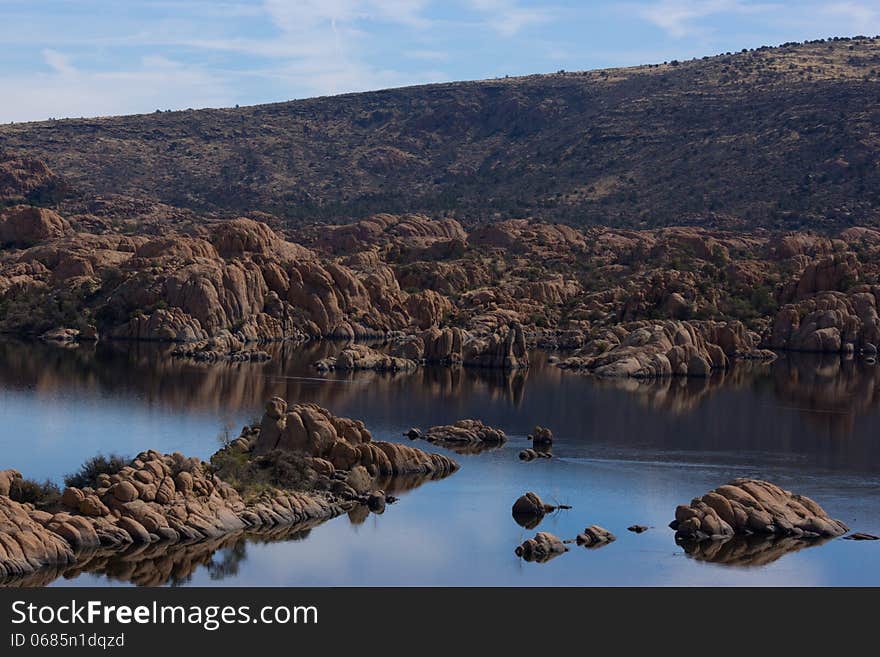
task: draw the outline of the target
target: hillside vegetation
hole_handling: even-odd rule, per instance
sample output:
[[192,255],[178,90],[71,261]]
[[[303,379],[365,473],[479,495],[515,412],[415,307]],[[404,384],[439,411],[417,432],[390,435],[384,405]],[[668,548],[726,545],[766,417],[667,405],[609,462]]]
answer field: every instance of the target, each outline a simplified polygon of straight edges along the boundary
[[260,211],[274,214],[291,227],[306,221],[346,222],[380,212],[450,214],[466,225],[519,216],[572,224],[647,228],[687,224],[730,229],[766,228],[839,230],[851,225],[880,225],[880,172],[877,155],[880,138],[880,39],[858,38],[795,44],[659,65],[423,86],[234,109],[193,110],[111,118],[63,120],[0,126],[0,150],[42,161],[64,180],[49,191],[68,193],[68,203],[110,194],[150,200],[201,213],[239,215]]

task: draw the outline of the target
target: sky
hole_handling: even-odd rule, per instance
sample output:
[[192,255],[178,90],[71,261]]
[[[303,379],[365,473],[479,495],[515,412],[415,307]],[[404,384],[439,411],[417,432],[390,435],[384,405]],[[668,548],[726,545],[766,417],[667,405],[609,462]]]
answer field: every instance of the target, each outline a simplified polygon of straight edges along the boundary
[[176,109],[245,105],[417,84],[654,63],[816,38],[880,34],[880,0],[805,0],[787,3],[770,0],[596,0],[592,2],[505,0],[0,0],[0,122],[126,114]]

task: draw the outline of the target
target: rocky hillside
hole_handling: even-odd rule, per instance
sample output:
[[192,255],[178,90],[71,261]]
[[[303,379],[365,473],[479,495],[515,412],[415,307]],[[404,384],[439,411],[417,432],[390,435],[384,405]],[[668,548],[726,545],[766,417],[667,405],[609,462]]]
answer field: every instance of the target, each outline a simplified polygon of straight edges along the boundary
[[[795,44],[659,65],[425,86],[233,109],[188,111],[113,118],[62,120],[0,127],[0,151],[7,151],[0,172],[0,195],[43,202],[65,196],[70,203],[111,195],[160,203],[174,210],[234,215],[268,212],[288,227],[310,220],[339,222],[364,218],[376,212],[451,214],[467,226],[501,217],[534,217],[548,222],[646,228],[687,224],[736,229],[764,227],[840,230],[852,225],[880,224],[880,170],[877,159],[880,117],[880,39],[855,38]],[[39,184],[24,189],[21,178],[41,179]]]
[[[873,359],[880,340],[880,230],[853,226],[830,238],[809,233],[736,232],[687,227],[635,230],[600,227],[577,228],[515,218],[467,230],[456,220],[384,213],[356,223],[309,228],[287,238],[261,220],[175,217],[152,205],[139,233],[126,232],[127,219],[60,213],[50,209],[18,204],[0,212],[0,332],[37,335],[56,341],[111,339],[180,341],[180,356],[207,360],[269,357],[244,346],[269,341],[316,338],[367,339],[386,343],[386,354],[360,344],[321,364],[326,369],[412,369],[423,363],[511,369],[528,366],[527,344],[577,350],[563,365],[609,375],[660,376],[675,374],[702,376],[727,367],[731,358],[771,358],[763,349],[861,353]],[[164,224],[161,235],[150,231]]]

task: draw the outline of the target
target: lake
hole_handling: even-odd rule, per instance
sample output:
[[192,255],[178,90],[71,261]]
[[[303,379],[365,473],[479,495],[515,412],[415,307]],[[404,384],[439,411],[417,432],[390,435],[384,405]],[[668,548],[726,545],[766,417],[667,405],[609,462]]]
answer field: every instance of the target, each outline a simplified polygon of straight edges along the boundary
[[[552,366],[546,353],[534,351],[529,371],[510,373],[428,367],[411,374],[319,374],[311,363],[341,349],[342,344],[273,345],[271,362],[206,365],[171,359],[169,346],[139,343],[102,343],[71,348],[8,340],[0,341],[0,468],[18,468],[27,478],[58,480],[98,452],[132,456],[148,448],[208,458],[225,435],[236,436],[241,426],[259,419],[265,400],[276,394],[292,402],[317,402],[338,415],[364,420],[376,439],[410,442],[401,435],[410,427],[424,428],[474,417],[506,431],[510,439],[501,449],[460,456],[420,441],[419,448],[451,454],[462,466],[453,476],[398,493],[399,501],[380,515],[358,511],[311,528],[295,528],[268,536],[236,536],[151,557],[146,553],[65,572],[52,585],[252,585],[257,586],[640,585],[880,585],[880,542],[833,540],[821,544],[733,542],[713,555],[686,554],[667,526],[677,506],[738,476],[757,476],[813,498],[854,531],[880,532],[880,367],[832,356],[784,355],[772,365],[746,363],[709,380],[603,381]],[[618,540],[597,550],[577,547],[547,563],[524,563],[513,554],[515,546],[541,529],[569,539],[593,523],[613,531]],[[530,489],[549,502],[574,507],[547,517],[531,531],[516,525],[509,511],[515,498]],[[536,424],[554,431],[554,458],[525,463],[516,457]],[[652,527],[639,536],[625,530],[634,523]]]

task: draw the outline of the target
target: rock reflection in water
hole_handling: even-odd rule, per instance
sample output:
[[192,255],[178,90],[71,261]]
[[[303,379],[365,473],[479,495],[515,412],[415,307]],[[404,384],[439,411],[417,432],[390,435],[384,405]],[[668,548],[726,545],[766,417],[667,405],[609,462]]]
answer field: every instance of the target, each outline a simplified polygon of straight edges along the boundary
[[[128,393],[169,407],[223,413],[238,410],[259,408],[264,400],[276,395],[291,399],[306,399],[334,409],[359,396],[366,386],[392,403],[417,389],[420,395],[436,398],[457,398],[482,392],[491,400],[503,400],[517,408],[522,404],[530,377],[540,386],[557,385],[565,377],[584,376],[565,372],[548,363],[547,353],[535,352],[530,369],[510,372],[460,367],[425,367],[409,373],[360,372],[319,374],[310,367],[313,362],[333,355],[345,346],[342,342],[280,343],[265,345],[273,360],[263,363],[195,363],[171,358],[172,345],[150,343],[114,342],[85,343],[73,350],[43,343],[0,340],[0,384],[6,387],[35,389],[40,392],[64,391]],[[802,413],[818,427],[839,433],[850,433],[855,418],[880,407],[880,366],[838,356],[788,353],[772,364],[738,360],[730,370],[714,373],[710,378],[668,378],[650,381],[631,379],[588,379],[599,389],[623,390],[635,396],[645,406],[680,416],[692,412],[718,391],[770,386],[777,399]],[[326,380],[340,385],[319,385]]]
[[647,407],[677,415],[689,414],[702,404],[713,394],[724,387],[736,389],[752,385],[755,380],[769,371],[769,364],[752,361],[740,361],[727,371],[716,371],[709,377],[704,378],[690,377],[667,377],[652,380],[629,378],[596,378],[596,385],[601,388],[622,390],[631,393],[641,403]]
[[[91,574],[138,586],[185,585],[199,568],[206,568],[212,581],[237,576],[241,564],[248,558],[247,545],[253,543],[269,543],[307,540],[311,530],[329,520],[315,520],[294,525],[278,526],[258,531],[239,531],[220,537],[192,543],[174,543],[162,542],[131,546],[123,551],[104,549],[80,552],[74,564],[45,568],[21,577],[0,578],[0,587],[46,587],[58,578],[74,579],[83,574]],[[413,474],[386,478],[377,482],[388,494],[410,491],[425,483],[443,478],[443,476]],[[372,513],[366,504],[358,504],[348,512],[347,517],[352,524],[363,524]]]
[[761,567],[774,562],[786,555],[807,548],[820,546],[832,539],[813,538],[809,539],[786,536],[781,537],[764,535],[737,535],[725,540],[706,540],[698,542],[680,542],[679,544],[688,556],[699,561],[738,567]]
[[[72,350],[41,342],[0,339],[0,385],[12,389],[29,389],[44,393],[60,392],[128,394],[174,410],[183,409],[221,413],[260,408],[265,400],[275,395],[290,399],[308,399],[326,407],[336,408],[356,397],[368,386],[381,393],[390,403],[400,399],[403,391],[418,389],[421,395],[450,397],[484,391],[493,399],[503,399],[516,405],[522,402],[528,371],[506,371],[458,367],[425,367],[413,372],[341,372],[319,373],[311,366],[314,362],[334,355],[344,348],[344,342],[274,343],[260,346],[273,357],[268,362],[227,362],[205,363],[172,358],[173,344],[115,341],[84,343]],[[319,385],[326,381],[340,385]]]
[[751,387],[771,387],[774,394],[785,406],[802,413],[810,423],[825,431],[839,435],[852,432],[855,418],[880,408],[880,367],[861,360],[847,359],[835,354],[810,354],[787,353],[771,364],[749,361],[737,361],[730,370],[718,372],[704,379],[676,377],[653,380],[625,379],[595,379],[599,388],[621,390],[631,393],[645,406],[678,415],[684,415],[692,412],[720,390],[733,390]]
[[791,354],[773,368],[774,389],[779,397],[802,413],[812,425],[831,435],[844,435],[852,432],[856,418],[880,407],[880,367],[861,360],[842,358],[833,354],[817,355]]

